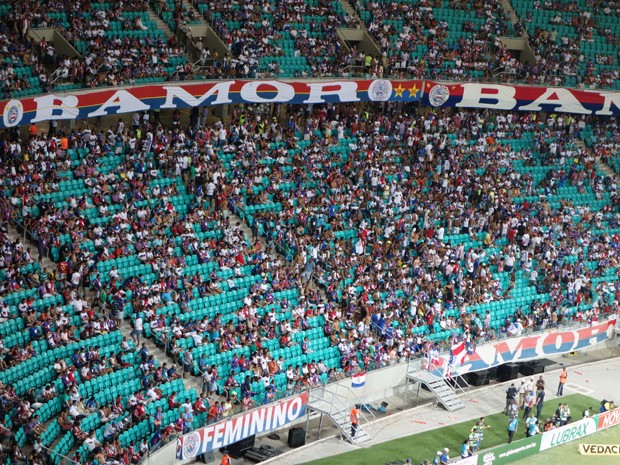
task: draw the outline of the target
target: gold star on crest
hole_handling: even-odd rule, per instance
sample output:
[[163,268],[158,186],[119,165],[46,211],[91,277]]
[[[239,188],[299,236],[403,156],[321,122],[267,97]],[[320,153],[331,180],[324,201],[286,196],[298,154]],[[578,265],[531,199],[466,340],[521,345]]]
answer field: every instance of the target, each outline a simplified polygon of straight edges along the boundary
[[395,93],[395,97],[403,97],[403,95],[402,95],[405,89],[405,87],[404,89],[400,83],[399,83],[398,87],[397,87],[394,89]]
[[415,98],[420,89],[417,86],[417,84],[414,84],[412,88],[409,89],[409,92],[410,96]]

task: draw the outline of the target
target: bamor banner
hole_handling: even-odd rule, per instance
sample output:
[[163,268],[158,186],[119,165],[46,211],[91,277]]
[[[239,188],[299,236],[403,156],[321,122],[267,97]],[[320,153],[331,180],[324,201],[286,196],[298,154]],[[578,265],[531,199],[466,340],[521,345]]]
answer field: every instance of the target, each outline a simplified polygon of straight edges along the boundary
[[228,80],[219,81],[136,86],[118,89],[100,89],[69,94],[59,93],[0,102],[0,128],[14,127],[51,120],[71,120],[100,117],[146,111],[233,104],[313,104],[359,102],[409,102],[420,101],[424,81],[415,80],[395,81],[384,79],[369,80],[314,81],[310,82],[267,80],[262,81]]

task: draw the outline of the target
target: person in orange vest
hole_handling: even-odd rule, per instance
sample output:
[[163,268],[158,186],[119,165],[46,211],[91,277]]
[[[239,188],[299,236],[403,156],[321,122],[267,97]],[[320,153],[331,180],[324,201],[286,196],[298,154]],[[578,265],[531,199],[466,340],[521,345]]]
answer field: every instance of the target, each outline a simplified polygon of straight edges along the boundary
[[29,134],[31,138],[36,137],[37,135],[37,127],[35,123],[31,123],[29,127]]
[[356,434],[359,423],[359,411],[355,405],[351,410],[350,414],[351,430],[351,437],[354,438]]
[[556,395],[558,397],[563,395],[563,391],[567,378],[567,372],[566,367],[564,367],[560,375],[558,389]]
[[224,450],[221,462],[221,465],[231,465],[231,458],[229,455],[227,450]]

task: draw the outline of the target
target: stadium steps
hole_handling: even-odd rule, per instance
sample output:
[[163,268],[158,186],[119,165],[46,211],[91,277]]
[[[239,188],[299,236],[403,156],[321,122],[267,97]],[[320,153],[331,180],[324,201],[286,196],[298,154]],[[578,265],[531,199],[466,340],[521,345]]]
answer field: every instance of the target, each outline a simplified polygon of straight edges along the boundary
[[[351,400],[351,396],[355,397],[351,390],[335,385],[327,385],[309,392],[308,408],[314,412],[327,415],[338,428],[343,439],[353,444],[358,444],[372,439],[372,423],[376,417],[370,412],[364,413],[359,406],[363,403],[358,401],[358,409],[360,413],[360,420],[355,437],[351,437],[351,431],[350,412],[353,407]],[[350,395],[344,395],[338,392],[344,389],[349,391]]]
[[[514,8],[510,0],[502,0],[501,3],[503,8],[511,22],[512,22],[513,26],[519,21],[519,17]],[[521,37],[527,40],[529,39],[529,35],[525,27],[523,27]]]
[[182,4],[183,8],[187,11],[191,11],[195,19],[195,22],[192,22],[191,25],[197,25],[208,26],[209,24],[204,18],[202,14],[195,8],[191,1],[187,0],[182,0]]
[[158,30],[163,31],[166,39],[170,39],[175,36],[175,35],[168,25],[160,18],[159,18],[157,14],[149,4],[146,11],[149,17],[149,20],[157,25]]
[[435,375],[425,370],[416,370],[412,371],[409,371],[407,375],[410,381],[423,384],[428,387],[433,394],[437,397],[437,401],[443,405],[446,410],[450,411],[454,411],[465,407],[465,404],[460,400],[455,391],[444,378]]
[[358,21],[358,28],[363,30],[367,30],[366,24],[360,17],[358,13],[353,6],[349,0],[340,0],[341,5],[344,12],[353,17]]

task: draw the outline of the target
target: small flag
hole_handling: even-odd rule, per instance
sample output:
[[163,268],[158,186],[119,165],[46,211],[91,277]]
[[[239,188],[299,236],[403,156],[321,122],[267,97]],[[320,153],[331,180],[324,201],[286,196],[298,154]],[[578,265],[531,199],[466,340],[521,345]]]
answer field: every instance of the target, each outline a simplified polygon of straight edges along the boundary
[[[450,353],[451,356],[455,358],[460,354],[466,350],[466,345],[465,341],[460,341],[462,342],[452,345]],[[461,361],[462,363],[462,359],[461,357]]]
[[352,387],[355,388],[360,388],[364,386],[365,386],[366,379],[366,375],[365,371],[362,371],[362,372],[354,374],[352,377]]

